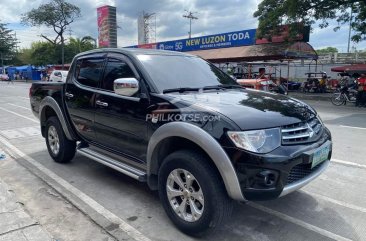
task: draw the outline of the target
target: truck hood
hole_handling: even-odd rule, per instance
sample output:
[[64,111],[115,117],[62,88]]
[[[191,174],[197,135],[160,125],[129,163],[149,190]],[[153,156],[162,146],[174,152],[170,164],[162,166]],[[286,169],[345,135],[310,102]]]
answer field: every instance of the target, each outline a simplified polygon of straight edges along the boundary
[[306,104],[298,100],[282,95],[252,90],[227,90],[225,91],[196,93],[178,94],[171,94],[170,97],[174,97],[174,102],[181,102],[179,103],[185,105],[191,109],[197,109],[197,111],[208,110],[206,111],[222,114],[236,123],[241,130],[248,130],[270,128],[288,125],[308,120],[316,116],[315,110]]

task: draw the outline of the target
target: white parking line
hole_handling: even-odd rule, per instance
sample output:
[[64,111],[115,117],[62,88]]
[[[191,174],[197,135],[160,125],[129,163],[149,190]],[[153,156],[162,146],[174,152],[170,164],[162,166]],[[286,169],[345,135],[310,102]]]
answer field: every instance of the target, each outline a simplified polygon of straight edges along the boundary
[[18,116],[29,120],[36,123],[39,123],[39,121],[35,119],[33,119],[23,115],[17,113],[6,109],[2,107],[0,107],[0,110],[6,111],[7,112]]
[[[11,152],[10,154],[15,158],[22,158],[32,165],[44,174],[55,181],[59,185],[61,186],[81,200],[94,210],[94,211],[103,216],[111,222],[118,224],[120,229],[133,239],[137,241],[152,241],[136,229],[108,210],[100,204],[84,193],[66,181],[50,170],[45,167],[41,164],[21,151],[6,140],[0,136],[0,142],[8,148]],[[54,188],[61,193],[60,188],[56,185],[52,185],[51,183],[47,183]],[[15,157],[12,155],[16,155]]]
[[344,125],[340,125],[340,127],[347,128],[357,129],[362,130],[366,130],[366,128],[361,127],[357,127]]
[[292,217],[277,211],[255,203],[248,203],[247,205],[262,211],[270,214],[287,221],[295,224],[312,231],[329,238],[340,241],[351,241],[351,239],[346,238],[337,234],[331,232],[308,223],[305,222],[296,218]]
[[323,195],[314,193],[309,191],[301,190],[299,191],[302,192],[303,192],[314,197],[325,200],[326,201],[339,205],[347,208],[352,209],[357,211],[366,213],[366,208],[365,208],[351,204],[349,204],[349,203],[337,200],[334,199]]
[[356,163],[352,162],[346,161],[341,160],[332,158],[331,161],[331,162],[340,164],[347,165],[355,167],[362,168],[366,169],[366,165]]
[[21,96],[15,96],[18,98],[27,99],[25,100],[30,100],[30,98]]
[[22,108],[27,110],[31,110],[31,109],[26,107],[14,104],[10,103],[6,103],[9,105],[16,106],[14,107]]

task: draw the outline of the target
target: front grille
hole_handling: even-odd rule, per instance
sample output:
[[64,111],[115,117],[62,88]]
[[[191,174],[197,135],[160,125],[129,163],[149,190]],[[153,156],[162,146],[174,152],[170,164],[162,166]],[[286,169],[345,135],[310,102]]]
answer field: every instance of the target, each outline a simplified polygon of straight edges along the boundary
[[286,145],[287,144],[297,144],[306,143],[314,141],[316,141],[322,132],[323,128],[322,124],[321,123],[318,119],[319,118],[314,117],[308,121],[284,126],[281,128],[282,136],[282,144]]
[[312,169],[311,168],[311,163],[309,164],[299,164],[293,167],[290,172],[287,178],[287,184],[290,184],[297,181],[302,179],[306,177],[317,170],[323,163],[321,163],[316,166]]

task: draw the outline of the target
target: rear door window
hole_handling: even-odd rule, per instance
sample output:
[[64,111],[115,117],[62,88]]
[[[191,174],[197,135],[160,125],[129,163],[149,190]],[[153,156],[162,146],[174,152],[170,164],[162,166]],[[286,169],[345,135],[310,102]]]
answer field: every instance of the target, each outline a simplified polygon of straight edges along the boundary
[[98,87],[100,78],[102,74],[105,59],[103,58],[85,58],[87,59],[82,59],[78,61],[75,70],[75,79],[81,84],[85,86],[96,88]]

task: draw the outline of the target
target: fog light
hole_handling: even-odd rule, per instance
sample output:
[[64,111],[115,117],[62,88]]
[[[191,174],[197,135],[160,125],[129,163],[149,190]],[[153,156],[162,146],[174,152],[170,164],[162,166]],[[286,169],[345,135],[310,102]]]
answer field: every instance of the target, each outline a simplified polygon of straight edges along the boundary
[[267,187],[271,187],[275,186],[275,185],[277,181],[278,176],[277,172],[269,170],[264,170],[257,174],[259,180],[261,185],[263,185]]

